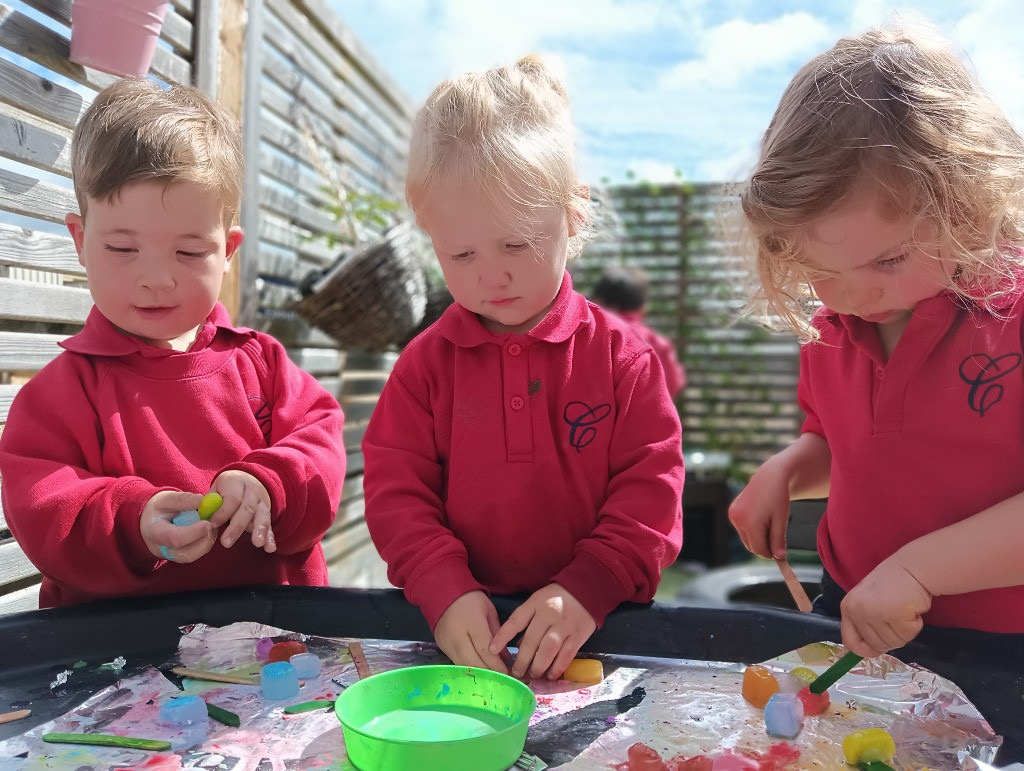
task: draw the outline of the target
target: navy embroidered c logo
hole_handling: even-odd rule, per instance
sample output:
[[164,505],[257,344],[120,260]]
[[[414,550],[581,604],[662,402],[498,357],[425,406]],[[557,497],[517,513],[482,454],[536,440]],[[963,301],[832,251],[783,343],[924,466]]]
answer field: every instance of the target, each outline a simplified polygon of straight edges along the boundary
[[1022,356],[1016,353],[1008,353],[994,358],[986,354],[976,353],[967,357],[960,363],[959,374],[962,380],[970,386],[967,399],[969,407],[983,417],[985,413],[1002,399],[1005,386],[993,382],[1014,371],[1021,364]]
[[612,407],[608,404],[602,404],[592,407],[583,402],[573,401],[567,404],[563,413],[563,418],[570,427],[569,432],[569,444],[578,451],[592,442],[598,432],[593,426],[608,416]]

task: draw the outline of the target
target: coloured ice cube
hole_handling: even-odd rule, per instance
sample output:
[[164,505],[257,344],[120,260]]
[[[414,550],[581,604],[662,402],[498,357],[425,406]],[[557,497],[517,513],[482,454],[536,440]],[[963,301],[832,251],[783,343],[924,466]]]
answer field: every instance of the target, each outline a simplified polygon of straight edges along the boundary
[[263,666],[261,672],[261,690],[265,698],[275,700],[290,698],[298,695],[300,689],[298,676],[294,666],[286,661],[276,661]]
[[188,510],[180,513],[171,520],[175,526],[186,526],[202,521],[197,510]]
[[307,652],[302,652],[290,657],[289,661],[294,667],[299,678],[304,679],[315,678],[320,674],[321,664],[320,658],[315,654]]
[[763,709],[772,695],[779,691],[779,684],[773,673],[765,667],[758,665],[747,666],[744,672],[742,686],[742,697],[757,708]]
[[764,715],[766,732],[772,737],[793,738],[801,731],[804,715],[803,705],[796,693],[788,692],[784,693],[780,692],[772,695],[765,706]]

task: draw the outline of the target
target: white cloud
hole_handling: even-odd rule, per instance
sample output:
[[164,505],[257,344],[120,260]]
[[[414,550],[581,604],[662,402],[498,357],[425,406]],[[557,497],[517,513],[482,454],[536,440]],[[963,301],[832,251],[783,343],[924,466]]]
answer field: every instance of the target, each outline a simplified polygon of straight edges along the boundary
[[829,28],[821,20],[804,11],[784,15],[766,23],[752,23],[742,19],[734,19],[704,32],[698,49],[699,57],[681,62],[660,76],[660,85],[669,90],[691,89],[695,87],[734,87],[753,72],[801,62],[830,42]]

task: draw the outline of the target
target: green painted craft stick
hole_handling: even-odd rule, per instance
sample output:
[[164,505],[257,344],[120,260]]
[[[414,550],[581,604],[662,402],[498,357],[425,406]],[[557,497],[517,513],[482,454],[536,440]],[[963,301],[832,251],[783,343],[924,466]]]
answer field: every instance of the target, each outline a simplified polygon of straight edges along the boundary
[[237,714],[207,702],[206,704],[207,708],[208,716],[226,725],[234,727],[240,727],[240,718]]
[[863,771],[895,771],[892,767],[880,761],[872,761],[870,762],[860,764],[859,768]]
[[170,750],[171,745],[169,741],[138,738],[104,734],[49,733],[48,733],[42,736],[43,742],[109,746],[154,751]]
[[852,652],[847,652],[824,672],[809,684],[808,689],[811,693],[820,695],[851,670],[857,664],[864,658]]
[[315,700],[297,704],[286,707],[283,711],[286,714],[294,714],[330,708],[334,707],[334,702],[329,700]]

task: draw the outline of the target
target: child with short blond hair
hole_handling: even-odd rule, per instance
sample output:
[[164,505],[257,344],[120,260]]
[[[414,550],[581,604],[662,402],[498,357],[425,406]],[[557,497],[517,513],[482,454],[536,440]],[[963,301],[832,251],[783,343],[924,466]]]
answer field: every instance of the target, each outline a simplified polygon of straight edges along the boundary
[[[0,441],[0,469],[5,517],[17,541],[42,574],[40,606],[66,605],[111,596],[165,593],[244,584],[327,584],[327,572],[320,541],[335,516],[344,477],[343,416],[336,400],[313,379],[290,362],[282,345],[266,334],[233,326],[217,295],[243,237],[237,224],[243,166],[239,128],[219,107],[195,89],[180,86],[165,90],[144,79],[121,80],[99,93],[77,125],[72,142],[72,169],[80,210],[65,217],[95,304],[82,331],[59,343],[65,350],[19,390]],[[208,521],[177,527],[171,521],[179,512],[196,508],[206,491],[218,492],[224,502]]]
[[[507,645],[521,633],[512,675],[557,678],[608,613],[621,603],[651,601],[664,567],[672,563],[681,548],[681,492],[684,478],[679,417],[666,391],[657,355],[622,322],[575,293],[565,266],[570,255],[578,253],[586,225],[588,196],[576,173],[573,129],[564,87],[539,60],[527,57],[514,66],[465,75],[439,85],[414,120],[406,195],[420,225],[427,233],[455,302],[436,323],[409,344],[398,359],[364,437],[366,520],[375,544],[388,564],[390,577],[423,612],[441,649],[455,662],[507,671],[502,657]],[[502,626],[489,595],[527,593],[528,597]]]

